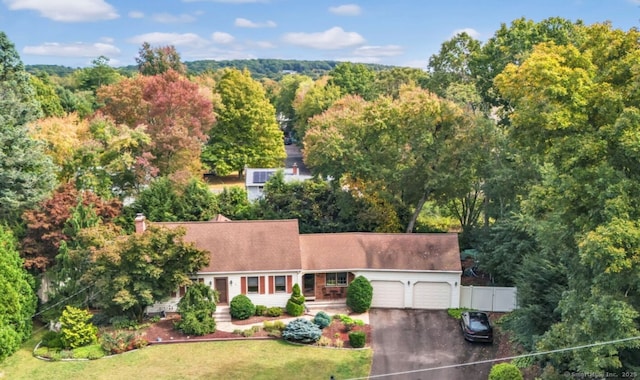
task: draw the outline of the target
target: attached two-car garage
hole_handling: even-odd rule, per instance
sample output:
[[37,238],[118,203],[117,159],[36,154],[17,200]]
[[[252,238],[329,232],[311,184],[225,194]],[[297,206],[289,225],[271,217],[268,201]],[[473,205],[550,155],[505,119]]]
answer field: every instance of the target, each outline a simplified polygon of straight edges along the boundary
[[[457,289],[459,277],[453,277],[450,283],[447,278],[435,278],[433,282],[428,278],[417,278],[414,276],[410,279],[401,281],[388,279],[370,279],[373,291],[372,307],[383,308],[403,308],[426,309],[445,309],[459,306],[459,289]],[[372,277],[376,277],[374,274],[368,274]]]

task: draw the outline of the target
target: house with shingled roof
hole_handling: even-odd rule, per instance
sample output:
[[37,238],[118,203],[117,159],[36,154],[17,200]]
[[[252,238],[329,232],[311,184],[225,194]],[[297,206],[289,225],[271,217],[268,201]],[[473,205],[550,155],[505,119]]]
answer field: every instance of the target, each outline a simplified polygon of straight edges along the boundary
[[[345,300],[347,287],[354,278],[361,275],[367,278],[373,286],[373,307],[432,309],[459,308],[461,267],[457,233],[406,234],[396,233],[337,233],[299,234],[298,220],[234,221],[220,217],[219,221],[154,223],[167,228],[183,227],[186,231],[185,240],[210,253],[210,264],[193,274],[192,280],[206,284],[219,292],[221,305],[227,304],[235,295],[246,294],[255,305],[284,307],[291,294],[293,285],[298,283],[308,303],[326,300]],[[175,311],[177,303],[187,289],[177,289],[168,301],[154,305],[148,312]],[[136,218],[136,230],[142,233],[145,228],[144,216]]]

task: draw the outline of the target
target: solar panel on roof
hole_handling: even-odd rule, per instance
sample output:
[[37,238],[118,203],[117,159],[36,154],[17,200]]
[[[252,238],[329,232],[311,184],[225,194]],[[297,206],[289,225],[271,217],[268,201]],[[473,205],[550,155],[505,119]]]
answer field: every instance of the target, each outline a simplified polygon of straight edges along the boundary
[[274,172],[272,171],[255,171],[257,172],[253,172],[253,183],[266,183],[271,176],[272,176]]

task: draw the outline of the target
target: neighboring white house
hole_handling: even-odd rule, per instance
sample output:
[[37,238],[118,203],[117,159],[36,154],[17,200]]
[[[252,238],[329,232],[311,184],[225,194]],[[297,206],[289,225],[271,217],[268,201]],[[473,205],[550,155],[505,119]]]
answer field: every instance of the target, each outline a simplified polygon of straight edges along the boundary
[[[462,273],[457,233],[432,234],[350,233],[299,234],[298,220],[272,220],[267,221],[226,221],[163,223],[156,224],[169,228],[183,227],[186,231],[185,240],[210,253],[210,264],[193,275],[193,280],[206,284],[220,293],[220,304],[226,304],[236,295],[245,294],[257,305],[284,307],[291,294],[293,285],[299,285],[308,302],[330,299],[346,299],[346,287],[360,274],[369,279],[373,287],[373,307],[432,309],[443,309],[460,307],[460,281]],[[186,289],[180,289],[166,302],[154,305],[148,312],[176,311],[176,305]],[[137,218],[137,231],[144,231],[144,219]]]
[[291,168],[245,168],[245,187],[249,201],[255,201],[263,196],[263,189],[266,182],[278,171],[283,171],[285,182],[302,181],[312,178],[311,176],[300,174],[297,165],[295,165]]

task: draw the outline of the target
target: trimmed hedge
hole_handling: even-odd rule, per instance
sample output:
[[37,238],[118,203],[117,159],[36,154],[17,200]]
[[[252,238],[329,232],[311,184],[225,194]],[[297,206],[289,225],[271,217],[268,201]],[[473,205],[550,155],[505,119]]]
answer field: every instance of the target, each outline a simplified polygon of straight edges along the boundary
[[251,300],[245,295],[241,294],[234,297],[230,303],[230,313],[232,318],[242,320],[247,319],[255,314],[255,307]]
[[361,348],[365,346],[366,339],[366,335],[364,332],[360,331],[353,331],[348,334],[350,343],[353,348]]

